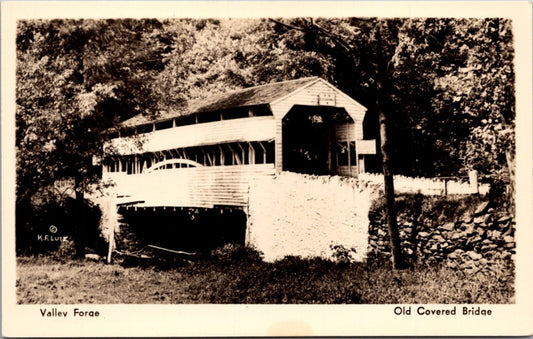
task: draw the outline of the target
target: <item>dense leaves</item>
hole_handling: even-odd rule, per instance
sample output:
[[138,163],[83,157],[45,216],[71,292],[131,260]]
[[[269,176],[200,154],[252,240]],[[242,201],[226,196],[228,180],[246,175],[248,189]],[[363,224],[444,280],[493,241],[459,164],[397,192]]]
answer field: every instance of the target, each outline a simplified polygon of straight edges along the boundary
[[[314,75],[323,77],[370,109],[365,124],[365,138],[378,138],[376,76],[376,55],[380,52],[386,62],[384,103],[389,116],[393,169],[396,173],[425,176],[446,175],[464,175],[473,168],[494,181],[510,177],[514,159],[514,77],[511,21],[501,19],[385,19],[365,18],[311,19],[283,19],[91,20],[36,20],[19,22],[17,40],[17,194],[19,200],[31,196],[37,188],[61,178],[76,178],[81,192],[85,191],[89,184],[98,180],[98,167],[92,167],[92,155],[99,155],[105,135],[102,131],[125,119],[137,114],[155,115],[162,111],[183,110],[189,101],[235,89],[283,80]],[[375,27],[378,22],[382,25],[380,45],[376,43]],[[371,170],[380,171],[378,158]]]

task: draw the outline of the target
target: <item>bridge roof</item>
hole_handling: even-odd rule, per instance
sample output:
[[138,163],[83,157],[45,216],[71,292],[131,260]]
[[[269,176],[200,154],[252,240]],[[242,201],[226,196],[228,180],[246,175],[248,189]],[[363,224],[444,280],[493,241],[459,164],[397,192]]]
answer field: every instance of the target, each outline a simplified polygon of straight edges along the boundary
[[135,126],[158,121],[163,121],[178,117],[199,113],[212,112],[231,108],[255,106],[268,104],[288,95],[302,87],[310,84],[319,80],[319,77],[307,77],[298,79],[285,81],[257,86],[252,87],[230,92],[202,99],[196,100],[190,103],[186,109],[172,112],[163,113],[153,120],[148,117],[141,114],[122,122],[122,126],[127,127]]

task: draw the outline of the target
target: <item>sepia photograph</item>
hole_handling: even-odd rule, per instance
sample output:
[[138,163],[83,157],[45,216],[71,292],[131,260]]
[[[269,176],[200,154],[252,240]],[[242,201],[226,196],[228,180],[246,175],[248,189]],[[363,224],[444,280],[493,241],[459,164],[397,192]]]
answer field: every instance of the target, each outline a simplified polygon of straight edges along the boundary
[[[149,15],[137,10],[134,16],[19,15],[11,26],[13,76],[11,112],[2,111],[2,236],[8,228],[12,238],[3,240],[3,294],[10,287],[12,308],[23,310],[39,323],[97,324],[119,315],[127,320],[129,307],[162,311],[200,313],[191,304],[219,313],[250,314],[290,312],[290,305],[314,314],[314,322],[292,316],[263,332],[219,328],[187,330],[168,328],[149,336],[218,335],[384,335],[379,327],[361,332],[327,332],[314,328],[328,309],[364,311],[373,305],[382,307],[396,334],[418,334],[400,328],[414,321],[493,323],[495,318],[519,313],[520,295],[530,302],[531,292],[519,294],[517,285],[522,247],[516,250],[521,227],[526,248],[531,246],[531,204],[526,215],[516,192],[531,184],[530,156],[518,151],[518,24],[512,15],[399,15],[392,12],[357,15],[357,10],[332,15],[294,11],[260,14],[250,9],[237,16],[221,5],[222,14],[202,13]],[[526,124],[526,154],[531,146],[531,95],[529,91]],[[136,334],[118,327],[114,330],[99,329],[102,336]],[[533,329],[531,322],[516,328],[523,336]],[[526,181],[517,175],[521,158],[525,163]],[[522,265],[522,278],[531,279],[531,267]],[[63,333],[78,336],[96,335],[74,329]],[[3,328],[12,326],[5,321],[7,300],[3,299]],[[422,334],[472,333],[428,330]],[[531,202],[529,189],[521,202]],[[167,3],[180,9],[186,3]]]

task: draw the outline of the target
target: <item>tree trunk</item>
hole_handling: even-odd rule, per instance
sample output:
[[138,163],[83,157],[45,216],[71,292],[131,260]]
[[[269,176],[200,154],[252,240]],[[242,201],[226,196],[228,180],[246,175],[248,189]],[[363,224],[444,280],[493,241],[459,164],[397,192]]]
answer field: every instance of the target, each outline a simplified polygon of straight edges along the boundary
[[84,193],[80,189],[78,184],[79,182],[78,178],[75,178],[75,194],[76,198],[75,203],[75,215],[73,216],[74,230],[74,235],[75,257],[78,258],[85,258],[85,249],[87,233],[87,219],[88,217],[84,200]]
[[509,174],[509,178],[510,182],[507,188],[507,200],[509,204],[509,211],[514,214],[515,212],[515,196],[514,198],[515,192],[515,160],[514,153],[508,149],[505,153],[507,164]]
[[377,97],[376,104],[378,110],[379,118],[382,160],[383,173],[384,177],[384,190],[386,201],[386,213],[393,264],[395,269],[403,269],[406,265],[402,253],[399,235],[395,202],[393,174],[391,170],[390,149],[387,128],[387,117],[385,110],[387,100],[384,87],[386,83],[385,75],[387,70],[385,64],[382,52],[381,30],[380,23],[376,28],[377,51],[376,86]]

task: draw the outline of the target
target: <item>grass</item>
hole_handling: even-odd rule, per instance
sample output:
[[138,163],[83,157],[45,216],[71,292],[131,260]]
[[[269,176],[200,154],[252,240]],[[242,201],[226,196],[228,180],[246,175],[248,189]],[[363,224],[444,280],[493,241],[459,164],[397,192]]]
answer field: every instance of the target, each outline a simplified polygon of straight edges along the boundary
[[160,260],[140,262],[128,260],[113,264],[83,260],[62,260],[49,256],[27,256],[17,258],[17,298],[19,304],[170,304],[193,303],[256,303],[281,304],[285,303],[374,304],[401,303],[514,303],[514,273],[512,267],[502,264],[497,274],[468,274],[441,266],[431,267],[419,267],[403,271],[393,271],[388,264],[338,264],[318,259],[304,259],[289,257],[275,263],[263,263],[257,253],[245,248],[225,247],[208,257],[199,258],[189,264],[174,260]]

